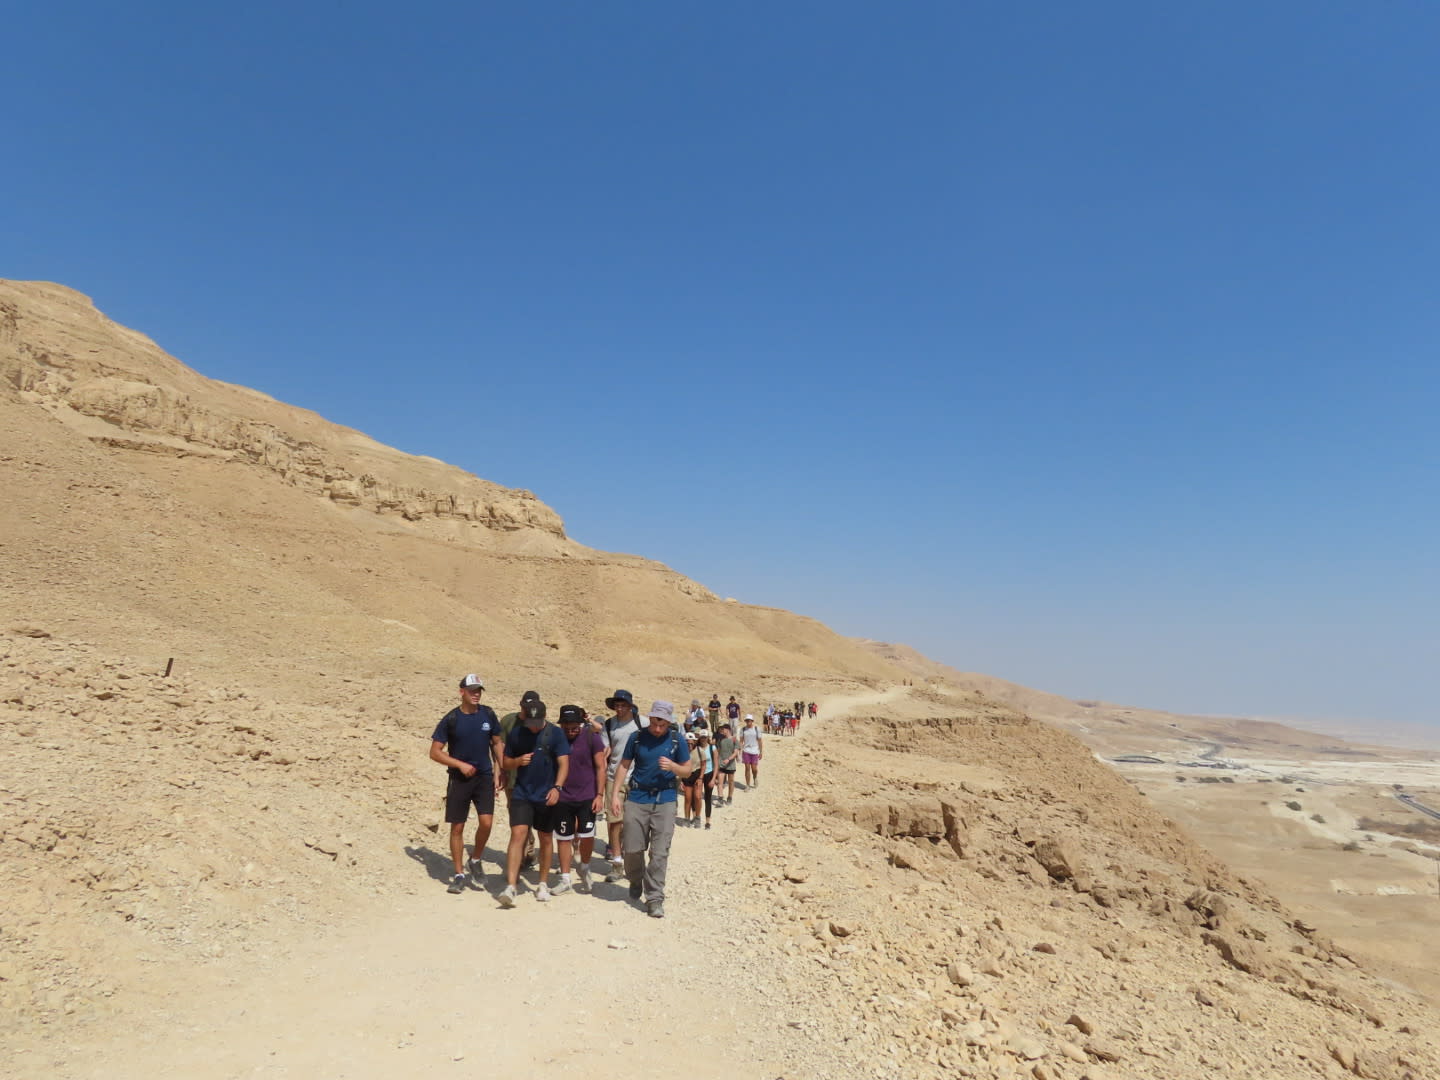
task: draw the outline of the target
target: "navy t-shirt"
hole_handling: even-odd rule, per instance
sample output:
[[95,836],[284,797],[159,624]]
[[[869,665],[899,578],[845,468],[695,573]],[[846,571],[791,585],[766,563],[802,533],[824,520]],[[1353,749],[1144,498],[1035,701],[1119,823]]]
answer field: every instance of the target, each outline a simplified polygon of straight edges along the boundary
[[677,763],[684,764],[690,760],[690,751],[684,736],[677,733],[673,727],[663,736],[656,736],[645,728],[630,737],[623,753],[623,761],[630,763],[632,784],[627,797],[634,802],[659,804],[675,802],[677,778],[659,766],[660,757],[669,757]]
[[[432,736],[433,741],[446,744],[449,755],[474,766],[481,773],[493,773],[493,766],[490,751],[491,738],[500,735],[501,729],[495,713],[488,705],[478,705],[476,712],[468,714],[458,707],[441,719]],[[449,730],[453,718],[454,737],[452,742]],[[459,775],[458,770],[451,768],[452,774]]]
[[[538,732],[534,732],[518,722],[510,731],[505,744],[505,756],[515,758],[534,752],[530,764],[517,769],[512,796],[523,801],[544,802],[551,788],[555,786],[558,773],[557,758],[570,756],[570,745],[563,732],[558,726],[548,723]],[[537,751],[537,741],[542,741],[542,748]]]

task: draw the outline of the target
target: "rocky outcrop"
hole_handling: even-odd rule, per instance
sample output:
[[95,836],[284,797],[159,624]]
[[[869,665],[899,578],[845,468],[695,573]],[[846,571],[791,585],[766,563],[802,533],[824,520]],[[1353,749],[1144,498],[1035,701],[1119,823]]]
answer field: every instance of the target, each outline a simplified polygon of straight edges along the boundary
[[561,517],[530,492],[502,487],[440,462],[401,453],[319,417],[247,390],[204,378],[158,348],[153,342],[106,319],[82,295],[56,285],[0,281],[0,384],[104,446],[171,455],[210,457],[265,469],[282,481],[342,505],[417,521],[436,519],[470,522],[495,530],[535,529],[563,538]]

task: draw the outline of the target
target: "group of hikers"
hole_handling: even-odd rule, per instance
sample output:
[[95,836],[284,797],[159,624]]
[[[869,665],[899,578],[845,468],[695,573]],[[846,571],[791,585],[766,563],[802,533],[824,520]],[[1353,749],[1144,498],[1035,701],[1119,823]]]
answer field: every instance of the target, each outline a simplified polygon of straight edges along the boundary
[[[516,712],[500,717],[482,701],[484,682],[477,674],[466,674],[459,682],[460,704],[442,717],[433,732],[429,757],[448,768],[445,810],[453,872],[447,888],[453,894],[485,886],[482,856],[491,834],[496,796],[507,794],[510,831],[504,866],[505,885],[496,898],[502,907],[513,908],[532,844],[538,874],[537,901],[570,891],[590,892],[597,822],[606,823],[605,882],[628,881],[629,893],[652,917],[663,918],[668,855],[676,823],[709,830],[713,808],[733,804],[737,770],[744,768],[743,791],[755,788],[764,751],[762,730],[749,713],[739,724],[741,710],[733,694],[724,707],[715,694],[704,709],[696,698],[678,726],[671,702],[657,699],[642,718],[629,691],[620,689],[604,700],[609,716],[592,715],[580,705],[563,704],[554,723],[537,691],[526,691]],[[464,830],[472,807],[479,818],[470,859],[465,858]],[[558,880],[550,885],[551,867],[558,860]]]
[[786,707],[768,705],[764,713],[764,727],[772,734],[779,736],[792,736],[797,733],[801,720],[807,715],[812,718],[816,716],[819,706],[814,702],[805,702],[797,701]]

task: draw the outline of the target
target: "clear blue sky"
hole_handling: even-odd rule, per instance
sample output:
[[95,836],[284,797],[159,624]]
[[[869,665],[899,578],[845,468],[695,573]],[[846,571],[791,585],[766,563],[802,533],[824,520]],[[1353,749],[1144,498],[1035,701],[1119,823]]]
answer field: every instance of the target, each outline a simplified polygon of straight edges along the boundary
[[275,4],[20,4],[6,14],[0,183],[0,276],[66,282],[207,375],[249,385],[406,448],[539,493],[583,543],[657,557],[725,595],[813,614],[844,633],[910,642],[939,660],[1065,693],[1182,710],[1430,721],[1440,707],[1437,452],[1440,232],[1440,6],[1430,3],[811,3]]

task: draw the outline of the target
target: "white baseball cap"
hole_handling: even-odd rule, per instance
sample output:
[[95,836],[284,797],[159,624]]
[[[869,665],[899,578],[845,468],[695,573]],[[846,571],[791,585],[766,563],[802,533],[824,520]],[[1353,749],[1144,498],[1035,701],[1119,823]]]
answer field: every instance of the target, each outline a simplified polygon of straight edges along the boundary
[[484,682],[478,674],[471,673],[466,675],[461,679],[459,684],[462,689],[471,689],[475,688],[484,689]]

